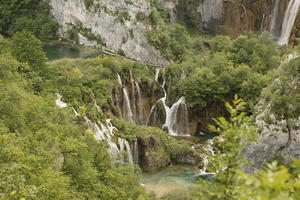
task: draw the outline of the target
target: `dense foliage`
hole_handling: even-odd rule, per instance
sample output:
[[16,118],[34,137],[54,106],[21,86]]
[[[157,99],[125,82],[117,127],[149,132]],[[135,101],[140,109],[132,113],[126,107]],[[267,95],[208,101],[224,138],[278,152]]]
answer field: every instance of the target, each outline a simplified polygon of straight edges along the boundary
[[[50,15],[49,6],[46,1],[38,0],[0,0],[0,33],[10,39],[0,38],[0,199],[88,199],[117,200],[142,200],[153,199],[140,184],[140,168],[126,163],[115,163],[107,152],[107,144],[102,141],[96,141],[91,130],[87,128],[84,117],[97,121],[103,121],[109,117],[117,128],[115,135],[130,141],[140,140],[151,145],[147,150],[153,168],[163,167],[171,163],[177,164],[183,158],[201,158],[194,149],[192,142],[179,142],[162,130],[152,127],[140,127],[119,119],[120,112],[112,103],[112,92],[120,91],[122,87],[117,81],[117,74],[121,74],[123,84],[132,84],[132,75],[136,81],[162,92],[159,84],[154,80],[155,68],[124,59],[109,56],[86,59],[63,60],[48,62],[39,39],[48,40],[55,39],[58,26]],[[281,166],[276,162],[269,164],[254,175],[246,174],[239,169],[246,163],[241,153],[245,145],[253,141],[255,129],[249,116],[257,102],[263,88],[270,85],[263,93],[270,105],[270,111],[281,119],[288,120],[287,131],[294,125],[292,119],[299,117],[299,83],[294,81],[299,78],[299,58],[281,66],[279,73],[275,73],[279,65],[282,51],[277,49],[270,36],[264,32],[260,35],[247,33],[234,39],[223,36],[210,37],[191,34],[191,27],[197,26],[197,16],[193,13],[185,13],[185,5],[193,6],[196,0],[179,0],[184,24],[172,24],[170,13],[163,8],[160,1],[151,0],[152,10],[149,18],[139,12],[138,20],[150,22],[153,28],[146,33],[149,42],[167,58],[171,64],[163,69],[158,77],[159,81],[166,80],[166,87],[168,94],[167,104],[184,95],[190,108],[197,109],[226,100],[233,100],[233,105],[225,104],[232,118],[218,118],[210,130],[221,135],[214,140],[216,155],[210,158],[209,170],[217,174],[211,179],[201,181],[197,198],[213,200],[274,199],[299,199],[300,184],[299,161],[294,161],[290,166]],[[91,30],[75,27],[68,33],[71,38],[78,40],[77,31],[81,33],[102,45],[106,43],[99,37],[94,37]],[[62,93],[69,107],[61,110],[55,106],[55,93]],[[191,199],[190,194],[168,194],[164,199]],[[84,0],[87,9],[92,8],[93,0]],[[71,108],[76,109],[81,116],[75,116]],[[248,104],[235,97],[235,93],[243,98]],[[128,17],[125,12],[119,19],[124,22],[124,18]],[[100,106],[101,111],[97,110],[96,103]],[[275,82],[269,85],[276,78]]]
[[232,105],[227,103],[226,107],[231,115],[231,119],[220,118],[216,120],[216,126],[211,126],[212,130],[220,133],[220,136],[214,139],[215,144],[214,147],[216,155],[210,157],[209,162],[210,170],[215,173],[215,176],[208,181],[202,180],[200,182],[201,187],[198,195],[198,199],[205,200],[241,200],[252,199],[256,200],[263,199],[291,199],[295,200],[299,199],[300,183],[300,172],[299,170],[300,164],[299,160],[294,160],[289,167],[279,166],[276,161],[267,165],[266,167],[257,171],[255,175],[247,174],[241,171],[240,168],[247,163],[244,157],[243,159],[242,149],[254,139],[255,128],[252,123],[250,118],[243,111],[246,104],[239,99],[235,98]]
[[280,64],[280,52],[276,50],[275,45],[268,34],[264,33],[258,36],[249,32],[248,34],[242,35],[236,39],[232,40],[224,36],[217,36],[211,40],[209,49],[202,47],[198,53],[194,51],[190,56],[185,58],[182,62],[170,65],[167,69],[171,89],[179,96],[185,96],[189,107],[193,107],[200,106],[204,107],[213,103],[231,99],[236,93],[247,101],[251,110],[257,102],[263,88],[267,86],[273,78],[274,72]]
[[[113,164],[107,152],[107,147],[105,143],[96,141],[90,131],[87,131],[83,119],[75,117],[70,109],[60,109],[55,107],[54,100],[53,81],[49,81],[49,77],[39,73],[41,69],[51,71],[45,61],[39,44],[32,34],[25,32],[13,35],[12,40],[0,38],[0,74],[1,78],[0,91],[1,100],[0,105],[0,133],[0,199],[105,199],[109,200],[120,199],[147,199],[144,190],[139,184],[139,170],[127,164]],[[37,91],[33,86],[35,81],[28,74],[35,72],[35,76],[42,80],[40,83],[41,89]],[[33,40],[27,40],[28,36]],[[27,57],[28,53],[32,56]]]
[[24,30],[30,31],[41,40],[51,40],[56,38],[57,36],[58,25],[56,21],[51,17],[49,4],[47,1],[39,0],[8,0],[10,1],[4,0],[0,0],[0,34],[7,36],[12,36],[16,32]]

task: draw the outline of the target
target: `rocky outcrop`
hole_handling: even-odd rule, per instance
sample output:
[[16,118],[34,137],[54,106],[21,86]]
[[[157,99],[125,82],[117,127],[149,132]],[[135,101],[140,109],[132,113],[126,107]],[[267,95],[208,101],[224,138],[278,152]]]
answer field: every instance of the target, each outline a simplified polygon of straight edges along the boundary
[[[271,85],[264,89],[260,101],[256,107],[257,116],[256,119],[256,124],[259,129],[257,133],[258,138],[257,142],[245,148],[244,152],[247,158],[251,163],[249,166],[245,167],[245,171],[250,172],[254,172],[264,164],[273,160],[281,160],[285,163],[290,162],[292,158],[300,159],[300,121],[298,99],[300,89],[299,74],[299,64],[300,59],[294,55],[290,55],[287,60],[283,62],[279,69],[277,78]],[[281,97],[285,100],[280,100]]]
[[138,21],[137,16],[142,15],[148,16],[151,11],[149,2],[140,0],[101,0],[103,1],[94,0],[92,4],[87,8],[84,0],[50,0],[50,4],[52,8],[52,14],[57,20],[61,27],[60,32],[61,37],[67,38],[72,32],[78,35],[78,41],[81,45],[90,46],[95,46],[112,52],[124,54],[125,56],[139,61],[146,62],[157,65],[164,65],[168,62],[160,55],[160,52],[150,45],[144,35],[145,30],[149,29],[150,27]]
[[268,106],[261,114],[256,117],[256,123],[261,130],[258,135],[259,139],[256,143],[246,148],[245,152],[247,156],[247,159],[251,161],[251,164],[245,168],[245,171],[252,173],[259,169],[263,164],[271,161],[277,159],[283,159],[282,161],[286,163],[290,162],[293,158],[300,159],[300,129],[299,131],[300,123],[300,118],[293,120],[294,127],[288,132],[287,128],[287,124],[286,120],[278,120],[274,115],[270,115],[267,122],[265,114],[268,113]]
[[[149,19],[153,5],[147,0],[121,0],[117,1],[113,0],[49,0],[52,9],[52,13],[60,25],[60,36],[63,38],[70,38],[82,45],[87,46],[96,46],[106,51],[122,55],[135,60],[162,66],[168,64],[168,61],[162,57],[159,51],[149,44],[145,35],[145,31],[152,29],[151,25],[141,19]],[[168,14],[170,23],[176,23],[176,21],[183,21],[192,28],[215,34],[224,34],[235,37],[246,31],[256,31],[254,32],[270,31],[275,39],[278,39],[282,26],[284,15],[290,0],[254,0],[240,1],[218,0],[196,0],[192,1],[182,0],[174,1],[161,1],[163,7]],[[291,36],[296,36],[297,32],[295,30]]]
[[148,172],[153,172],[165,167],[171,164],[171,158],[169,153],[166,148],[162,145],[158,139],[150,135],[148,136],[138,137],[139,160],[139,165],[142,169],[143,171]]
[[195,165],[199,163],[207,153],[203,149],[204,144],[200,143],[197,138],[189,138],[185,139],[177,140],[173,138],[166,133],[157,128],[151,127],[144,127],[137,131],[136,133],[138,148],[138,163],[142,170],[146,172],[154,172],[172,164],[191,164]]

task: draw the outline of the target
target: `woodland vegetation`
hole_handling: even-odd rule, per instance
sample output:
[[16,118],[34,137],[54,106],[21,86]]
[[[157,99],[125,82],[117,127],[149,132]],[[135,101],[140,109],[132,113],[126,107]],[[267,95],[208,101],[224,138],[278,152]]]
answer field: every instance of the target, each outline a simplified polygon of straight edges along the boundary
[[[107,144],[94,138],[92,131],[86,127],[83,117],[77,117],[72,113],[71,105],[82,115],[94,120],[103,120],[110,116],[118,130],[117,135],[130,141],[135,141],[137,136],[151,135],[163,142],[161,151],[173,157],[187,152],[188,143],[180,143],[160,129],[151,127],[142,127],[123,121],[111,115],[117,113],[111,101],[111,92],[117,88],[117,72],[127,78],[130,69],[136,80],[142,80],[154,87],[161,87],[154,81],[155,67],[122,58],[107,56],[85,59],[65,59],[49,63],[40,42],[57,39],[58,24],[51,17],[48,4],[38,0],[0,0],[0,78],[0,199],[11,200],[31,200],[41,199],[58,200],[75,199],[128,200],[153,200],[158,198],[146,192],[144,187],[140,185],[141,168],[125,163],[114,163],[107,151]],[[300,107],[299,85],[289,84],[300,77],[300,57],[288,63],[280,64],[284,57],[291,52],[299,52],[300,47],[277,48],[269,34],[246,33],[234,39],[224,36],[193,35],[190,31],[194,19],[191,15],[187,24],[170,25],[168,18],[158,6],[154,6],[149,21],[156,28],[146,33],[149,42],[169,60],[171,64],[165,67],[168,88],[171,98],[176,99],[181,96],[185,96],[189,108],[204,107],[215,102],[221,103],[225,102],[229,117],[216,119],[210,130],[221,135],[214,140],[216,155],[209,158],[209,171],[217,173],[211,180],[199,180],[199,188],[193,197],[180,194],[168,194],[160,200],[182,200],[186,199],[213,200],[263,200],[300,199],[300,161],[296,160],[287,165],[275,160],[267,164],[254,175],[244,173],[241,168],[246,163],[241,151],[248,144],[255,141],[256,128],[254,124],[255,106],[261,96],[273,102],[270,109],[277,117],[287,120],[299,117]],[[64,100],[71,106],[61,110],[55,106],[55,95],[58,91],[62,93]],[[94,106],[95,99],[103,110],[99,113]],[[286,130],[296,125],[291,120]],[[91,1],[85,1],[86,6],[91,6]],[[141,20],[145,20],[144,16],[140,16]],[[283,80],[276,83],[276,79]]]

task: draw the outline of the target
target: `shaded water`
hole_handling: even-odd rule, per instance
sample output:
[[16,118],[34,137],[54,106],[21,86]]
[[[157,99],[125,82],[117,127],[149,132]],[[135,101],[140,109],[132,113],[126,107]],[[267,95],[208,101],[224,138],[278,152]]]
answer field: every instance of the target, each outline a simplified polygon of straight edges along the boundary
[[47,56],[49,61],[51,61],[66,58],[86,58],[95,57],[102,54],[101,53],[101,52],[95,49],[89,48],[82,48],[68,45],[64,45],[60,44],[51,45],[45,44],[47,45],[43,45],[43,49]]
[[195,190],[198,186],[197,185],[197,178],[196,178],[194,170],[192,166],[178,165],[174,166],[171,166],[160,171],[155,173],[144,173],[142,179],[142,184],[144,184],[147,191],[152,192],[158,196],[159,197],[169,194],[175,191],[190,191],[194,188]]

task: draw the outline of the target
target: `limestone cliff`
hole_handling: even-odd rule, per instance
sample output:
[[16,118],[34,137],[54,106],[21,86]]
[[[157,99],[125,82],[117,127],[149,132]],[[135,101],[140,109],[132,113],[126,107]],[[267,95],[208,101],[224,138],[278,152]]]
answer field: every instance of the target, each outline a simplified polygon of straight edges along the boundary
[[125,55],[125,56],[139,61],[148,62],[153,64],[162,65],[166,64],[167,62],[160,54],[160,52],[151,46],[144,35],[144,31],[149,28],[144,24],[137,20],[138,14],[147,16],[151,13],[149,1],[139,0],[113,0],[91,1],[93,3],[87,7],[84,0],[50,0],[53,15],[61,26],[60,33],[61,37],[67,38],[74,28],[78,33],[78,41],[81,45],[90,46],[97,46],[109,51]]
[[[168,62],[161,55],[159,50],[150,45],[145,35],[145,31],[153,29],[149,20],[151,17],[152,8],[156,6],[148,0],[61,0],[49,0],[52,12],[60,25],[60,36],[63,38],[70,38],[80,44],[86,46],[96,46],[110,52],[120,54],[132,59],[157,65],[166,65]],[[193,29],[214,34],[224,34],[235,37],[246,31],[256,31],[254,32],[270,31],[275,39],[278,39],[281,33],[284,15],[290,1],[288,0],[248,0],[244,1],[232,0],[195,0],[191,1],[183,0],[157,0],[160,10],[166,11],[170,23],[183,22]],[[292,39],[297,35],[297,31],[293,30]]]

